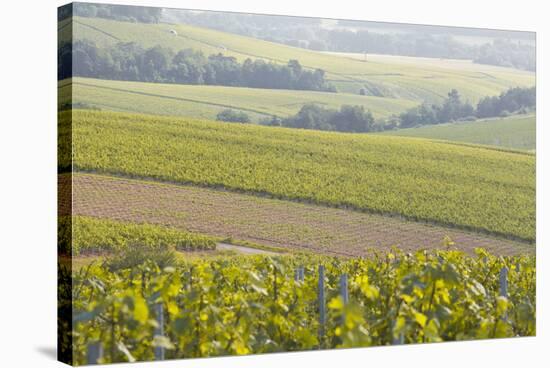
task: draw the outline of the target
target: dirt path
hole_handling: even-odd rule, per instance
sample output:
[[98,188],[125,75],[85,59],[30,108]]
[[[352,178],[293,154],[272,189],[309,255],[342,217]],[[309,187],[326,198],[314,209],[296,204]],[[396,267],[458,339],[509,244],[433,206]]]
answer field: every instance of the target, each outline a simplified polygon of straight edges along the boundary
[[[481,234],[354,211],[272,199],[211,189],[86,174],[76,174],[73,178],[74,215],[104,217],[124,221],[163,224],[201,233],[253,242],[264,245],[289,249],[308,250],[326,254],[356,256],[364,255],[370,250],[384,250],[394,245],[406,251],[441,248],[445,236],[451,237],[456,247],[471,253],[475,247],[483,247],[496,254],[535,253],[534,245],[496,238]],[[59,176],[60,186],[66,185],[69,177]],[[67,214],[68,207],[61,204],[60,215]]]
[[228,251],[232,251],[243,254],[254,255],[258,254],[265,255],[274,255],[278,254],[278,253],[261,249],[242,246],[224,243],[218,243],[216,247],[217,250]]

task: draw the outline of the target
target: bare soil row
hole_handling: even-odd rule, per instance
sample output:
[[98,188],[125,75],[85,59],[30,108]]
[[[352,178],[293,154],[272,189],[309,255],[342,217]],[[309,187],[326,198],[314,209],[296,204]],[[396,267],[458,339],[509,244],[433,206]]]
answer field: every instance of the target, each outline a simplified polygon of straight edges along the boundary
[[[535,249],[533,245],[466,231],[354,211],[279,200],[219,190],[88,174],[74,174],[72,185],[73,215],[100,217],[130,222],[160,224],[211,235],[253,242],[258,244],[290,250],[307,250],[330,255],[362,256],[373,250],[383,251],[395,246],[405,251],[442,248],[445,237],[451,238],[454,243],[453,247],[469,252],[480,246],[495,254],[508,255],[524,253],[534,253]],[[70,206],[60,198],[60,215],[70,215]],[[59,175],[60,187],[70,187],[70,176]]]

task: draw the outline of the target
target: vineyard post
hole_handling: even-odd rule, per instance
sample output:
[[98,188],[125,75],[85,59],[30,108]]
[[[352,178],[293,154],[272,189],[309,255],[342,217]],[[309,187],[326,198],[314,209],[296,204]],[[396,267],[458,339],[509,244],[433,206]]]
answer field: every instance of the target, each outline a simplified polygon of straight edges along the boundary
[[[392,345],[403,345],[404,343],[404,333],[402,332],[400,332],[398,336],[399,337],[393,337],[392,341]],[[393,324],[392,331],[395,327],[396,321],[394,321]]]
[[304,282],[304,266],[300,266],[299,269],[299,277],[300,281]]
[[324,329],[326,316],[325,305],[325,292],[324,288],[325,276],[325,269],[323,265],[319,265],[318,271],[319,275],[318,284],[318,292],[319,314],[319,342],[320,342],[319,346],[322,347],[322,340],[324,336]]
[[508,297],[508,278],[507,280],[508,273],[508,269],[507,267],[503,267],[500,272],[500,296]]
[[296,282],[299,281],[300,281],[300,267],[298,267],[297,269],[296,267],[294,278]]
[[394,345],[403,345],[404,343],[404,333],[400,333],[398,337],[399,338],[395,338],[392,343]]
[[343,300],[344,305],[348,304],[349,299],[348,288],[348,275],[345,273],[341,275],[340,280],[340,293]]
[[[156,327],[155,332],[155,336],[164,336],[164,325],[163,304],[159,303],[155,305],[156,313],[156,318],[158,326]],[[164,360],[165,358],[165,352],[164,347],[160,346],[156,346],[154,351],[155,359],[156,360]]]
[[[500,296],[502,296],[508,298],[508,277],[507,279],[508,273],[508,269],[506,266],[501,269],[500,274]],[[502,320],[506,322],[507,320],[507,313],[505,313],[505,314],[502,318]]]
[[[345,273],[340,276],[340,294],[342,298],[344,306],[345,304],[346,306],[349,300],[348,289],[348,275]],[[342,324],[345,324],[345,315],[346,314],[342,313],[341,320]]]
[[521,268],[519,260],[516,264],[516,272],[519,273],[520,273]]
[[99,342],[95,342],[88,344],[87,351],[86,360],[88,365],[92,365],[99,364],[98,362],[101,358],[102,360],[103,352],[103,348],[101,342],[97,341]]

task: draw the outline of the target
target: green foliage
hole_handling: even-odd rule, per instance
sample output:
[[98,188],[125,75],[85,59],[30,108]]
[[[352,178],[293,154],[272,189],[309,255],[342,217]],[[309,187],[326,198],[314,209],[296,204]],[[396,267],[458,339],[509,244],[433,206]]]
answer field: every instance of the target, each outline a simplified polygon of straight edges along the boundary
[[478,102],[476,114],[480,117],[503,116],[503,114],[509,114],[509,112],[523,112],[536,107],[536,87],[526,88],[521,88],[517,87],[508,90],[502,93],[498,96],[486,97],[482,99]]
[[399,116],[400,122],[400,127],[406,128],[418,125],[442,123],[457,120],[468,117],[473,116],[475,112],[473,106],[468,102],[463,102],[457,90],[453,89],[448,93],[447,97],[442,104],[429,104],[425,103],[417,107],[408,110]]
[[[371,212],[395,214],[415,220],[422,220],[516,237],[532,241],[535,237],[535,159],[532,155],[407,138],[320,132],[239,124],[235,125],[212,122],[128,114],[76,110],[72,112],[73,136],[73,163],[75,170],[89,171],[219,187],[269,195],[279,198],[305,200],[318,204],[350,207]],[[62,112],[61,119],[70,124],[69,115]]]
[[[153,344],[165,345],[167,359],[304,350],[309,349],[387,345],[400,338],[406,343],[416,343],[535,335],[535,258],[530,256],[494,257],[480,249],[474,258],[455,251],[441,251],[431,254],[421,251],[412,255],[394,251],[364,259],[342,259],[316,256],[240,257],[188,261],[175,267],[161,268],[153,262],[113,272],[103,265],[94,265],[80,270],[73,278],[74,298],[74,340],[75,364],[84,364],[87,343],[101,341],[105,351],[103,363],[153,359]],[[317,268],[320,263],[326,267],[327,320],[323,335],[318,335]],[[154,306],[161,302],[164,308],[165,337],[153,337],[156,324]],[[349,303],[345,306],[339,294],[339,277],[344,272],[349,274]],[[509,295],[499,296],[499,272],[502,267],[509,267]],[[301,265],[305,266],[305,280],[294,281],[294,271]]]
[[217,114],[217,120],[226,122],[230,122],[249,123],[250,119],[247,114],[241,111],[235,111],[230,109],[226,109]]
[[491,43],[487,43],[480,46],[475,57],[474,62],[494,65],[498,65],[528,70],[532,71],[536,71],[536,47],[527,43],[513,42],[515,41],[504,39],[496,39]]
[[125,249],[118,250],[115,255],[108,260],[107,263],[109,270],[113,271],[125,269],[130,269],[141,265],[151,261],[161,268],[170,267],[174,266],[177,262],[177,257],[174,250],[170,248],[161,250],[137,244],[131,244]]
[[[362,133],[372,131],[374,124],[374,119],[370,111],[365,111],[364,106],[357,106],[345,105],[341,106],[339,110],[327,109],[315,104],[305,104],[296,115],[283,120],[280,125],[294,128],[349,132],[357,132]],[[277,126],[272,123],[268,125]]]
[[72,217],[60,217],[58,229],[58,248],[60,253],[69,254],[77,255],[81,253],[106,252],[125,252],[130,249],[137,248],[136,253],[129,256],[137,258],[139,253],[144,254],[147,249],[152,252],[162,250],[199,250],[214,249],[216,243],[215,239],[207,236],[157,225],[129,223],[89,217],[74,216]]
[[93,41],[87,40],[67,41],[67,43],[58,45],[58,80],[76,76],[115,80],[154,82],[161,83],[196,84],[235,86],[244,86],[258,88],[309,90],[335,92],[335,88],[326,81],[324,71],[320,69],[310,70],[304,69],[297,60],[290,60],[286,66],[271,62],[267,63],[263,60],[246,59],[241,65],[235,57],[218,53],[205,57],[202,52],[191,49],[176,50],[158,45],[145,49],[132,42],[122,42],[108,48],[100,48]]
[[525,113],[536,108],[536,91],[535,87],[527,88],[516,87],[508,90],[499,96],[491,96],[485,97],[478,102],[476,110],[468,101],[462,101],[460,94],[454,89],[449,92],[447,97],[442,104],[430,104],[424,103],[417,107],[410,109],[399,115],[400,127],[407,128],[421,125],[438,124],[452,121],[475,120],[475,116],[482,118],[489,117],[505,117],[510,115],[510,111],[515,112]]
[[86,17],[96,17],[116,20],[130,22],[157,23],[161,20],[162,12],[162,8],[151,7],[131,6],[108,4],[97,4],[75,3],[73,6],[72,14],[66,14],[65,17],[72,15]]

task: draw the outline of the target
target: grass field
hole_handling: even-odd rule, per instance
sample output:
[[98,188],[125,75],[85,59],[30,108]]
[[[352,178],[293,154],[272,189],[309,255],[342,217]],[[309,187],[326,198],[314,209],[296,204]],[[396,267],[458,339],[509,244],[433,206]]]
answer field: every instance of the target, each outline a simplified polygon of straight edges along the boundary
[[416,128],[401,129],[397,130],[378,133],[376,134],[386,135],[438,139],[476,144],[491,145],[524,150],[534,151],[536,144],[536,122],[535,115],[519,115],[511,117],[481,120],[470,122],[464,122],[450,123],[435,125],[428,125]]
[[[80,170],[218,187],[334,206],[346,206],[365,211],[400,215],[412,220],[422,220],[516,237],[532,241],[535,237],[535,159],[533,155],[408,138],[307,131],[289,129],[108,112],[76,111],[72,113],[74,150],[73,157],[75,170]],[[68,123],[69,112],[60,114],[61,132]]]
[[486,64],[479,64],[467,59],[452,59],[429,57],[422,57],[380,54],[374,54],[368,53],[365,57],[365,53],[328,52],[322,52],[325,54],[348,58],[356,60],[365,61],[365,60],[380,63],[403,65],[407,65],[416,67],[420,67],[442,69],[446,69],[454,71],[485,72],[490,73],[499,71],[505,73],[518,73],[531,74],[527,71],[522,71],[514,68],[498,66]]
[[80,102],[106,110],[142,113],[162,115],[184,116],[205,119],[215,120],[217,113],[224,109],[230,108],[243,111],[249,115],[253,121],[274,115],[284,117],[296,114],[304,104],[313,103],[332,108],[339,108],[343,104],[360,105],[371,111],[375,117],[384,117],[401,112],[418,104],[414,101],[378,97],[308,91],[261,89],[233,87],[185,85],[116,81],[82,78],[73,78],[71,87],[71,79],[58,82],[60,95],[59,103]]
[[[326,71],[328,79],[334,82],[341,92],[358,93],[359,89],[365,87],[373,94],[378,94],[388,97],[418,100],[439,101],[454,87],[466,98],[473,102],[484,96],[495,95],[511,87],[520,86],[531,86],[535,84],[535,73],[497,67],[482,66],[468,70],[453,70],[419,62],[406,64],[387,60],[366,62],[352,58],[325,54],[242,36],[187,25],[130,23],[104,19],[74,17],[74,40],[89,39],[103,46],[111,45],[121,42],[135,42],[145,47],[160,45],[178,50],[185,48],[201,49],[206,55],[222,52],[236,57],[240,60],[247,58],[260,58],[286,64],[291,59],[298,59],[303,66],[311,68],[320,68]],[[70,37],[70,27],[63,28],[61,23],[60,40]],[[177,31],[177,36],[170,33],[172,29]]]

